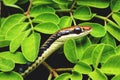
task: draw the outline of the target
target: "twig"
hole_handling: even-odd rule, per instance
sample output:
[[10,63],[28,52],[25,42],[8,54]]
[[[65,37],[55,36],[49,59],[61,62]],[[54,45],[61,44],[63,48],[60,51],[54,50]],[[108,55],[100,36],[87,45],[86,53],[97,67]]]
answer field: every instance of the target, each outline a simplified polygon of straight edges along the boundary
[[72,71],[73,68],[57,68],[59,69],[55,69],[55,71]]
[[48,79],[48,80],[52,80],[52,73],[50,73]]
[[53,73],[54,77],[58,77],[58,76],[57,72],[53,69],[52,68],[52,67],[45,62],[41,63],[52,73]]
[[24,14],[28,16],[29,14],[30,16],[30,11],[32,4],[32,0],[29,0],[30,3],[27,10]]
[[76,5],[76,0],[74,0],[74,1],[70,9],[72,12],[72,8],[73,10],[75,3]]
[[106,18],[109,18],[113,13],[112,11]]
[[70,15],[72,19],[74,25],[76,25],[76,22],[74,18],[72,12],[72,8],[73,10],[75,3],[76,5],[76,0],[74,0],[74,1],[70,9]]
[[32,4],[32,0],[29,0],[30,3],[26,12],[24,13],[27,17],[29,21],[32,31],[34,32],[33,27],[32,21],[30,17],[30,11]]
[[111,20],[106,17],[98,15],[95,16],[95,17],[106,21],[113,25],[114,26],[118,27],[119,29],[119,26]]
[[76,22],[73,16],[72,12],[70,12],[70,15],[72,19],[74,25],[76,25]]

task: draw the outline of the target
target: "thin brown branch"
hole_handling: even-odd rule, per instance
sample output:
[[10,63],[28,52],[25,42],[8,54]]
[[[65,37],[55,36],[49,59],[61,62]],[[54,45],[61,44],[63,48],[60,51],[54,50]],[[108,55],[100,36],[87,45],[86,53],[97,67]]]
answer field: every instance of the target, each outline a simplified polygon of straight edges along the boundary
[[32,0],[29,0],[29,5],[27,10],[24,14],[27,16],[30,15],[30,11],[32,4]]
[[55,71],[72,71],[74,69],[72,68],[57,68],[59,69],[55,69]]
[[45,62],[41,63],[55,76],[53,77],[58,77],[58,75],[56,71],[49,65]]

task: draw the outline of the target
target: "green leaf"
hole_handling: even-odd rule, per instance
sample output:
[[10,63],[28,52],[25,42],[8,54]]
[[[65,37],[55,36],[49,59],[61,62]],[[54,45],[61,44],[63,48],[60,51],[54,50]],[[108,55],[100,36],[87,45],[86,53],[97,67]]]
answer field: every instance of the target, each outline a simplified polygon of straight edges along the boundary
[[107,24],[106,26],[106,30],[115,38],[119,41],[120,41],[120,37],[119,32],[120,34],[120,29],[111,25],[112,24]]
[[109,5],[109,0],[77,0],[77,3],[78,5],[87,6],[98,8],[107,8]]
[[64,73],[55,78],[54,80],[82,80],[82,75],[76,72],[71,73],[73,74],[68,73]]
[[8,17],[7,18],[1,25],[1,30],[0,34],[2,34],[6,35],[6,34],[8,31],[10,29],[15,25],[19,23],[24,21],[26,18],[23,14],[15,14],[13,15],[12,15]]
[[120,80],[120,74],[115,76],[111,79],[114,80]]
[[10,71],[14,69],[15,65],[16,64],[12,63],[14,62],[8,59],[6,59],[2,57],[0,57],[0,71],[6,72]]
[[60,75],[53,80],[70,80],[68,79],[71,74],[67,73],[64,73]]
[[41,36],[40,38],[40,34],[33,32],[35,33],[32,33],[29,37],[24,40],[21,46],[24,57],[29,61],[32,62],[36,59],[39,51],[40,42]]
[[61,17],[59,24],[60,28],[63,28],[70,27],[72,23],[72,21],[71,17],[67,16],[62,16],[64,17]]
[[5,40],[5,36],[4,35],[0,35],[0,41]]
[[99,43],[101,39],[102,38],[98,38],[96,37],[91,36],[89,37],[92,43],[95,44]]
[[82,57],[84,52],[87,47],[91,45],[91,42],[88,37],[81,37],[76,40],[76,45],[77,55],[78,59],[82,60],[81,59],[81,57]]
[[3,58],[12,60],[14,63],[25,64],[27,61],[24,57],[22,53],[20,52],[18,52],[14,53],[14,54],[8,51],[4,52],[0,52],[0,57],[4,57]]
[[52,4],[54,2],[51,0],[33,0],[32,4],[33,2],[33,5],[43,5],[48,4]]
[[18,1],[16,0],[3,0],[4,4],[8,5],[9,4],[14,4]]
[[89,48],[86,48],[81,59],[81,61],[82,61],[88,64],[92,64],[92,55],[93,51],[95,48],[97,44],[93,44],[91,45],[87,47]]
[[101,57],[100,62],[103,63],[112,56],[115,55],[116,55],[115,48],[113,46],[106,44],[99,44],[104,46],[104,49],[103,49]]
[[82,74],[76,73],[78,72],[73,72],[71,76],[70,75],[70,79],[67,80],[82,80]]
[[20,4],[24,4],[28,2],[28,0],[18,0],[18,2],[16,3]]
[[26,29],[28,25],[28,23],[19,23],[15,25],[10,29],[8,31],[6,34],[6,40],[12,40],[17,37],[20,33]]
[[84,26],[88,26],[92,27],[92,32],[90,34],[95,37],[100,38],[98,37],[103,37],[106,33],[105,29],[104,28],[101,24],[96,23],[92,23],[87,22],[83,23],[82,23],[78,25]]
[[103,63],[110,57],[116,54],[115,50],[112,46],[105,44],[100,44],[96,46],[93,51],[92,56],[92,60],[94,67],[97,67],[100,62]]
[[[68,1],[67,3],[55,5],[57,9],[58,8],[59,8],[64,11],[65,10],[66,12],[70,3]],[[59,10],[58,9],[58,11],[59,11]]]
[[118,46],[117,46],[115,50],[116,50],[116,54],[120,55],[120,45]]
[[68,3],[70,1],[68,0],[52,0],[56,3],[61,4],[63,5]]
[[120,13],[113,13],[112,17],[119,26],[120,26]]
[[10,52],[14,52],[18,49],[25,38],[29,35],[30,31],[30,30],[26,31],[25,31],[21,33],[15,38],[10,42],[10,46],[9,49],[10,47]]
[[93,79],[91,80],[107,80],[107,77],[105,76],[106,75],[101,72],[99,72],[101,71],[97,69],[95,70],[88,75]]
[[9,45],[10,43],[10,41],[8,40],[0,40],[0,47],[5,47]]
[[0,72],[0,80],[23,80],[22,76],[19,74],[13,71],[11,72],[5,72],[7,73],[3,72]]
[[102,38],[101,42],[107,44],[112,45],[110,46],[116,47],[116,43],[114,38],[108,33],[106,33],[106,35]]
[[50,22],[56,24],[58,24],[60,20],[58,16],[56,14],[50,13],[44,13],[42,14],[41,14],[34,18],[33,22],[42,22],[40,23]]
[[[7,19],[2,17],[0,18],[0,24],[2,24]],[[1,27],[1,26],[0,26]],[[1,29],[1,28],[0,29]]]
[[5,40],[5,36],[4,35],[0,35],[0,47],[4,47],[9,45],[10,43],[10,41],[9,40]]
[[102,53],[104,49],[104,44],[101,44],[97,45],[94,49],[94,50],[92,54],[92,61],[95,68],[97,67],[100,61]]
[[48,22],[46,23],[42,23],[35,26],[34,29],[39,32],[41,32],[47,34],[52,34],[59,30],[59,28],[56,24]]
[[88,20],[92,19],[94,15],[92,14],[90,8],[85,6],[81,6],[83,7],[79,7],[74,11],[73,15],[76,19],[83,20]]
[[120,9],[119,5],[120,7],[120,0],[111,0],[110,3],[110,7],[113,12],[118,12]]
[[120,74],[120,55],[117,55],[110,57],[103,65],[101,68],[101,71],[108,74]]
[[70,39],[71,40],[67,40],[64,44],[64,53],[67,59],[72,63],[77,63],[78,62],[76,49],[76,45],[74,40]]
[[92,62],[95,68],[97,67],[99,63],[103,63],[112,56],[116,54],[115,49],[111,46],[107,44],[99,44],[95,45],[92,45],[86,49],[83,55],[82,60],[84,62],[88,64],[90,64]]
[[91,72],[92,72],[92,68],[87,64],[82,62],[77,63],[74,67],[73,70],[74,71],[75,71],[82,74],[87,74]]
[[3,3],[7,6],[8,6],[20,9],[20,10],[24,10],[21,8],[17,5],[14,4],[19,0],[3,0]]
[[55,13],[55,12],[54,8],[48,6],[44,6],[39,5],[32,7],[30,15],[31,17],[35,17],[41,14],[46,13]]

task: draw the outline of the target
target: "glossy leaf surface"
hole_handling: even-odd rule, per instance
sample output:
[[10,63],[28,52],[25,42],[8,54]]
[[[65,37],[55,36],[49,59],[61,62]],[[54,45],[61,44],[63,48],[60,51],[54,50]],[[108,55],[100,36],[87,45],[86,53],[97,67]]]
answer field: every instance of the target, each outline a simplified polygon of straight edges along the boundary
[[114,38],[108,33],[106,33],[106,35],[102,38],[101,42],[106,44],[110,44],[111,46],[116,47],[116,43]]
[[120,55],[117,55],[115,56],[110,57],[103,65],[101,69],[102,71],[103,72],[109,74],[120,74],[119,70],[120,72]]
[[35,18],[34,19],[33,21],[36,22],[42,22],[40,23],[50,22],[56,24],[60,23],[59,22],[59,18],[56,14],[50,13],[44,13],[39,15]]
[[0,57],[4,57],[3,58],[12,60],[14,63],[24,64],[27,63],[27,60],[26,60],[21,52],[12,53],[8,51],[4,52],[0,52]]
[[120,9],[119,5],[120,7],[120,0],[111,0],[111,2],[110,7],[113,12],[118,12]]
[[13,71],[11,72],[5,72],[7,73],[3,72],[0,72],[0,80],[23,80],[22,76],[19,74]]
[[88,65],[82,62],[77,63],[74,67],[73,71],[74,71],[78,72],[82,74],[87,74],[91,72],[92,72],[92,68]]
[[85,20],[89,20],[94,16],[91,12],[91,11],[89,7],[81,7],[77,8],[74,12],[73,15],[76,19]]
[[107,24],[106,28],[109,33],[115,38],[119,41],[120,41],[120,35],[119,37],[120,29],[110,24]]
[[[8,32],[9,29],[11,29],[13,26],[16,25],[17,23],[23,22],[25,20],[25,16],[23,14],[15,14],[15,15],[11,15],[11,16],[7,17],[7,19],[1,24],[1,32],[0,33],[5,35]],[[15,24],[16,23],[16,24]]]
[[12,60],[6,59],[2,57],[0,57],[0,71],[7,72],[13,70],[15,66],[14,62]]
[[31,13],[30,16],[32,17],[36,17],[41,14],[46,13],[55,13],[55,10],[51,7],[38,5],[36,6],[35,6],[31,9]]
[[65,17],[61,17],[59,24],[60,28],[63,28],[70,27],[72,23],[72,18],[68,16],[63,16]]
[[99,8],[105,8],[109,6],[109,0],[83,0],[85,1],[81,0],[77,0],[79,1],[77,2],[79,5],[88,6]]
[[105,74],[104,74],[99,70],[97,69],[95,70],[88,75],[93,79],[91,80],[107,80],[107,76],[106,78]]
[[[28,38],[24,39],[24,40],[21,46],[22,47],[22,51],[24,56],[28,61],[33,62],[37,57],[39,49],[40,41],[41,38],[39,34],[37,33],[32,33]],[[28,47],[29,47],[29,48],[28,49]]]
[[69,61],[73,63],[77,63],[78,62],[76,49],[76,45],[74,40],[70,39],[71,40],[67,40],[64,45],[64,53],[66,57]]
[[36,25],[34,28],[36,31],[41,32],[47,34],[52,34],[58,31],[59,29],[59,28],[56,24],[48,22],[46,23],[44,23]]

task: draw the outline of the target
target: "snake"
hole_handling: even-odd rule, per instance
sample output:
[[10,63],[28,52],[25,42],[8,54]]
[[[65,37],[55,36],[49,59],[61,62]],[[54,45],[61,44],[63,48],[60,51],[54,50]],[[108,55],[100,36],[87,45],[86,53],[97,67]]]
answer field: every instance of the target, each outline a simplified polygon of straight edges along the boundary
[[46,41],[41,47],[39,51],[38,57],[37,58],[31,66],[30,66],[22,73],[20,74],[23,76],[27,75],[34,70],[43,62],[53,53],[55,52],[53,51],[55,51],[63,45],[65,41],[67,41],[69,39],[76,39],[80,37],[82,37],[88,34],[92,31],[92,28],[88,26],[83,26],[75,25],[77,26],[73,26],[65,28],[64,28],[58,31],[49,37]]

